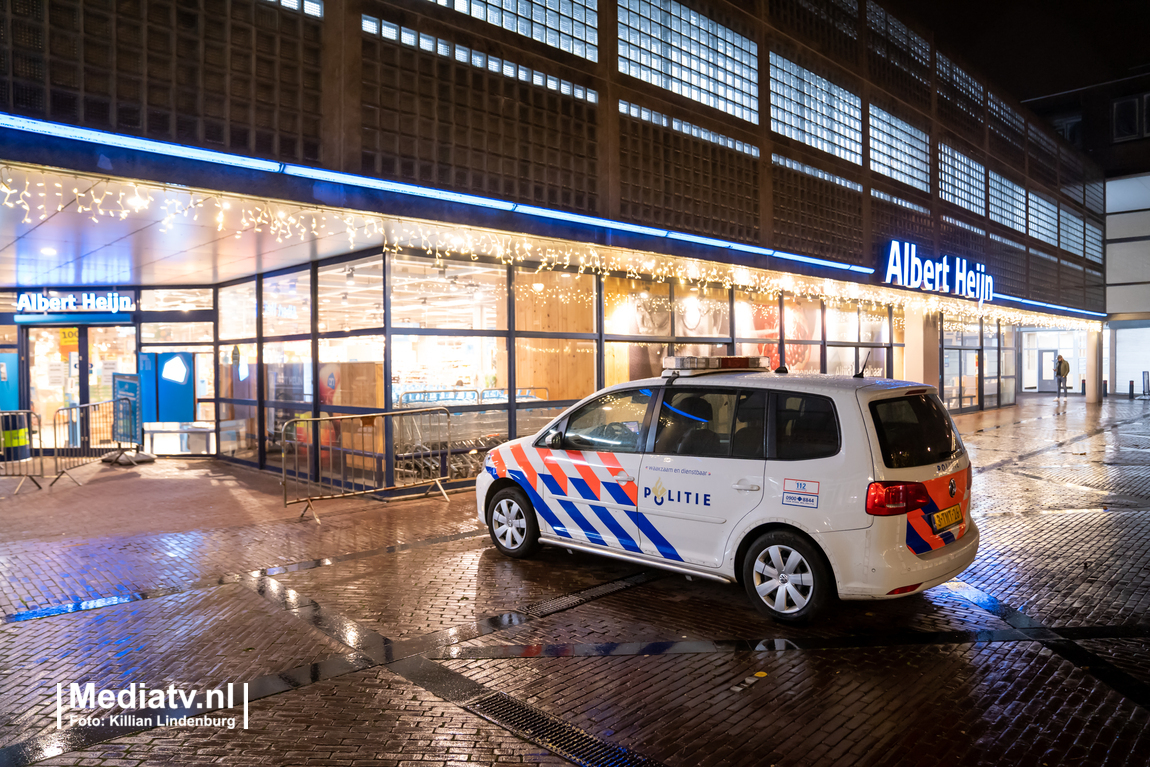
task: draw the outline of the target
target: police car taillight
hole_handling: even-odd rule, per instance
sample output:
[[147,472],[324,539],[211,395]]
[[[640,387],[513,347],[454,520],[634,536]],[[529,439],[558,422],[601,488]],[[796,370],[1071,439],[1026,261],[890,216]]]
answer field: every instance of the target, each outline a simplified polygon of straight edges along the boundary
[[663,370],[721,370],[728,369],[769,370],[770,359],[766,357],[754,356],[726,356],[714,357],[677,356],[663,358]]
[[895,482],[871,482],[868,488],[866,507],[866,514],[878,516],[890,516],[901,515],[924,507],[931,502],[927,488],[921,483]]

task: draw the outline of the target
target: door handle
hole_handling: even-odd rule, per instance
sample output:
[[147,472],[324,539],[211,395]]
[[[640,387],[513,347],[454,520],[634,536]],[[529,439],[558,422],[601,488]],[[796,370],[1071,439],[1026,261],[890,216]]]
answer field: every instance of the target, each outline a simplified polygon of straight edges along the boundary
[[732,488],[738,491],[752,492],[761,490],[761,486],[756,484],[743,484],[742,479],[740,481],[732,484]]
[[616,483],[623,484],[635,482],[634,478],[626,474],[615,475]]

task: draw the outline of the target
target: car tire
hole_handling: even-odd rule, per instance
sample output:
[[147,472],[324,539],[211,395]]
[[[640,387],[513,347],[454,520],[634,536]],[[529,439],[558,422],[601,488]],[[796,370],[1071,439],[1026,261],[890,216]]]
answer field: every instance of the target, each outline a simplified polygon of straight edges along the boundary
[[761,613],[779,622],[796,624],[807,622],[821,614],[837,595],[833,575],[823,553],[809,539],[795,532],[784,530],[774,530],[764,534],[754,541],[747,551],[742,567],[743,582],[749,599]]
[[487,510],[488,527],[492,541],[499,551],[509,557],[522,559],[529,558],[538,552],[541,547],[539,540],[539,527],[534,508],[521,489],[509,487],[499,491],[492,497]]

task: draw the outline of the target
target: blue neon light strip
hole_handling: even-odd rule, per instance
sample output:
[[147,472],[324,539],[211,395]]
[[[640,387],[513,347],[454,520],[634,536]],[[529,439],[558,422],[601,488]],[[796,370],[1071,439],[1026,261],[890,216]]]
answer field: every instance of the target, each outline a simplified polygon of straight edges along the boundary
[[994,293],[994,299],[1015,302],[1047,308],[1065,312],[1081,314],[1093,317],[1104,318],[1108,316],[1106,313],[1101,313],[1079,309],[1033,300],[1020,298],[1002,294]]
[[0,127],[106,146],[128,149],[154,154],[228,165],[248,169],[279,173],[283,167],[281,163],[181,145],[38,120],[0,113]]

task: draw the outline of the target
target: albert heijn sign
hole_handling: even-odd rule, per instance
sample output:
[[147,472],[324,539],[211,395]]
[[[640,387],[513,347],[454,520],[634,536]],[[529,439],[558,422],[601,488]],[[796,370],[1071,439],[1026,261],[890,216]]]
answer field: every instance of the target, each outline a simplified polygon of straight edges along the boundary
[[45,295],[41,293],[20,293],[17,302],[17,312],[92,312],[127,313],[136,311],[135,301],[132,296],[114,292],[97,293],[93,292],[83,292],[79,293],[62,293],[58,295]]
[[883,283],[979,300],[979,304],[993,299],[993,277],[987,273],[983,264],[970,262],[960,257],[943,256],[937,260],[918,256],[916,244],[896,241],[890,243]]

